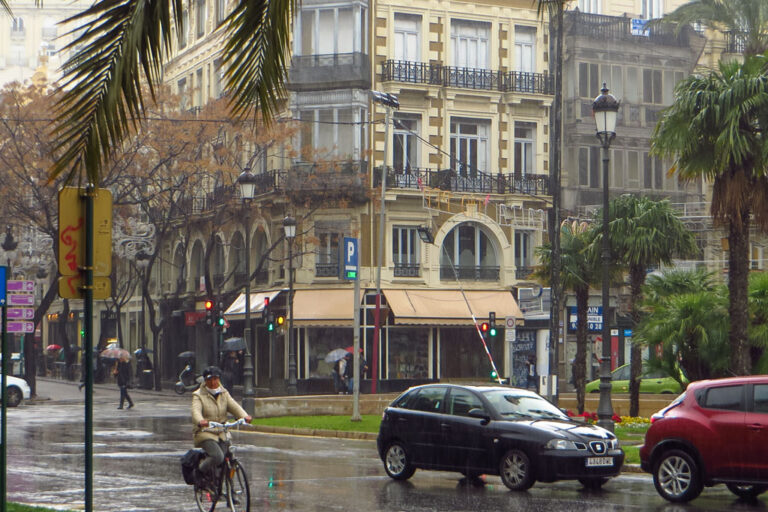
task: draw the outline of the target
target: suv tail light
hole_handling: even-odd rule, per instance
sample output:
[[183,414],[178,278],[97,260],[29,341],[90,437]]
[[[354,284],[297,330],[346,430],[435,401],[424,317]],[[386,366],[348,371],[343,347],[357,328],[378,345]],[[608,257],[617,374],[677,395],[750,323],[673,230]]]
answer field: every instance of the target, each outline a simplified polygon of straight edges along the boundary
[[685,392],[676,398],[672,403],[663,409],[653,414],[650,419],[650,423],[652,424],[656,421],[664,418],[666,414],[670,411],[683,403],[685,396]]

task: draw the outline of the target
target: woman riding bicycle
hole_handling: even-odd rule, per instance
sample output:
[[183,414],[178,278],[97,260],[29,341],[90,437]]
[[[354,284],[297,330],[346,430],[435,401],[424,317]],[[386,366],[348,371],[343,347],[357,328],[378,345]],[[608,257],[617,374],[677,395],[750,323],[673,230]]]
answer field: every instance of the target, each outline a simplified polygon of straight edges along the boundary
[[194,446],[202,449],[209,455],[200,463],[199,470],[205,475],[210,475],[223,462],[231,436],[228,432],[217,433],[202,430],[209,426],[209,422],[225,423],[229,413],[250,423],[253,418],[234,400],[230,394],[220,383],[221,371],[217,366],[209,366],[203,370],[203,377],[206,382],[193,393],[191,410],[194,426]]

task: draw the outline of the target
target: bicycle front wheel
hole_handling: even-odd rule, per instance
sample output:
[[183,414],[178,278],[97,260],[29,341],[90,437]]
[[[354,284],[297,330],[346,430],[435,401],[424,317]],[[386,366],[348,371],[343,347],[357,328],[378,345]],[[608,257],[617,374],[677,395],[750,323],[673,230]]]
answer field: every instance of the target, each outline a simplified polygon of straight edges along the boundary
[[226,488],[227,502],[229,507],[232,512],[250,512],[250,495],[248,483],[245,471],[238,461],[234,460],[230,462],[228,474],[226,476]]

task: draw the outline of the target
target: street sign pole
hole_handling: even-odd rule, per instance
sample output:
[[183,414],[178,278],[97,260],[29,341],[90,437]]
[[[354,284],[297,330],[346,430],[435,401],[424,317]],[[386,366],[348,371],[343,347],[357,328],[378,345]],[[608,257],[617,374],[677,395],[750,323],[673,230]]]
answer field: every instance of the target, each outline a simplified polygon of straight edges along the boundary
[[2,361],[0,365],[2,372],[2,376],[0,384],[2,387],[2,396],[0,438],[0,478],[0,512],[6,512],[7,466],[7,389],[8,359],[10,359],[7,348],[7,306],[6,302],[7,268],[9,267],[0,266],[0,306],[2,310],[2,343],[0,349],[2,353]]
[[94,200],[96,193],[95,184],[88,184],[85,189],[84,199],[85,203],[85,220],[86,228],[85,245],[84,290],[84,312],[85,348],[84,352],[85,358],[84,365],[86,370],[85,375],[86,393],[85,410],[85,512],[93,512],[93,370],[93,336],[92,327],[93,305],[94,261]]
[[360,360],[360,292],[359,269],[359,257],[358,249],[360,244],[358,238],[344,237],[344,249],[345,253],[344,260],[344,275],[347,280],[354,279],[353,308],[353,364],[353,410],[351,421],[361,421],[359,409],[360,379],[361,373]]

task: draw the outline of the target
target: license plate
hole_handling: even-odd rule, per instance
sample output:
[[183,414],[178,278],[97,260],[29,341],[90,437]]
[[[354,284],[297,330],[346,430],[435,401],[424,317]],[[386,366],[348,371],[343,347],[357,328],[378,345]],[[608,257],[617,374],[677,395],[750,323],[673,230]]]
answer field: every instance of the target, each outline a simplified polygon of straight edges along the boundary
[[586,459],[586,467],[596,467],[613,466],[613,457],[590,457]]

